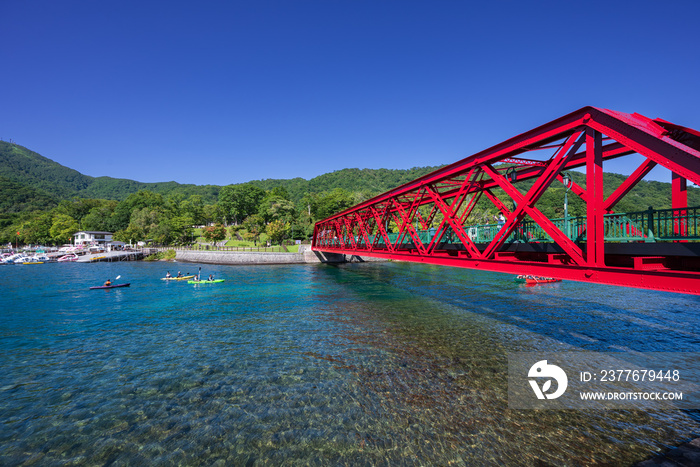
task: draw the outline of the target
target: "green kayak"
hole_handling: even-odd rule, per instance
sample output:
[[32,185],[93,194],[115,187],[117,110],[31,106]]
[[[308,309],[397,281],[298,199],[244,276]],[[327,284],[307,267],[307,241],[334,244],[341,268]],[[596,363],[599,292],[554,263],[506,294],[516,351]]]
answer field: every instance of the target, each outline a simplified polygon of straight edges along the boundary
[[200,280],[202,281],[190,280],[188,282],[188,284],[208,284],[224,282],[225,279],[216,279],[211,281],[207,280]]

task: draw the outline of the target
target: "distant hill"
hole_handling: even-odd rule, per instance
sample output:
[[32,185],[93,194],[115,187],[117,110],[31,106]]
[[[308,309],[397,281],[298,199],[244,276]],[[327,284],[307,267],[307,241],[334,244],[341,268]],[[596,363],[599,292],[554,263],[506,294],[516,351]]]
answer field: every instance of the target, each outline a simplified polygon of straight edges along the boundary
[[[177,193],[185,196],[200,195],[208,205],[217,202],[220,186],[181,184],[175,182],[145,183],[132,180],[107,177],[91,177],[57,163],[24,147],[6,142],[0,142],[0,197],[4,200],[12,199],[11,207],[6,206],[7,202],[0,202],[1,212],[15,212],[21,206],[32,210],[44,205],[51,207],[61,200],[75,197],[116,200],[123,200],[130,194],[144,189],[164,195]],[[404,170],[376,169],[345,169],[306,180],[301,178],[256,180],[249,182],[267,191],[280,186],[288,191],[293,201],[298,201],[308,193],[317,193],[339,188],[354,192],[380,193],[437,169],[439,167],[424,167]]]
[[0,176],[0,213],[7,214],[16,214],[25,211],[31,211],[49,209],[54,207],[58,204],[56,198],[40,190],[35,189],[27,185],[23,185],[3,176]]
[[218,196],[219,187],[210,185],[203,186],[180,184],[176,182],[152,183],[144,183],[126,179],[119,179],[108,177],[91,177],[57,163],[24,147],[6,142],[0,142],[0,176],[7,182],[0,186],[0,196],[5,197],[9,187],[6,183],[13,183],[12,189],[16,190],[18,186],[30,189],[30,191],[23,190],[23,197],[18,198],[16,194],[11,196],[21,203],[27,203],[34,192],[49,198],[55,202],[73,197],[118,200],[124,200],[129,194],[142,190],[149,190],[163,195],[176,192],[186,195],[201,194],[207,203],[215,203]]
[[27,186],[57,198],[64,198],[72,196],[76,193],[87,188],[92,181],[91,177],[83,175],[77,171],[66,167],[21,146],[5,142],[0,142],[0,176],[19,184]]
[[372,196],[382,193],[438,169],[439,165],[434,167],[419,167],[408,169],[368,169],[348,168],[321,175],[309,180],[300,178],[288,179],[276,179],[256,180],[248,182],[265,190],[271,190],[276,187],[282,187],[286,189],[292,200],[296,202],[309,193],[320,193],[338,188],[353,192],[362,192]]
[[[61,200],[76,197],[122,201],[130,194],[146,189],[163,195],[180,194],[186,197],[199,194],[207,205],[216,203],[221,186],[181,184],[176,182],[144,183],[132,180],[107,177],[91,177],[59,164],[24,147],[6,142],[0,142],[0,218],[28,211],[53,208]],[[347,168],[306,180],[302,178],[254,180],[249,182],[265,190],[281,187],[287,190],[293,202],[298,202],[307,194],[324,192],[339,188],[354,192],[359,192],[369,197],[382,193],[438,169],[440,167],[417,167],[403,170]],[[653,181],[641,181],[615,208],[620,212],[642,211],[649,206],[659,209],[670,207],[670,184]],[[606,196],[628,177],[616,174],[604,174]],[[561,205],[556,197],[561,188],[555,184],[547,192],[538,205]],[[688,187],[688,201],[690,206],[700,206],[700,189]],[[585,175],[573,171],[572,176],[581,186],[585,186]],[[583,209],[583,203],[575,196],[570,196],[571,207]],[[518,187],[525,192],[535,180],[529,180]]]

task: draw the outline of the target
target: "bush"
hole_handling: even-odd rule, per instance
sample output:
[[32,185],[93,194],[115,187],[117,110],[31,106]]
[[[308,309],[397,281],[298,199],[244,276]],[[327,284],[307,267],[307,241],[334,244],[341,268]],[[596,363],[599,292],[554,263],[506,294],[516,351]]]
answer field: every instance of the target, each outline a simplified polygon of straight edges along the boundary
[[175,250],[167,250],[163,251],[160,251],[155,254],[149,256],[143,259],[146,261],[156,261],[160,260],[171,261],[175,259],[176,255]]

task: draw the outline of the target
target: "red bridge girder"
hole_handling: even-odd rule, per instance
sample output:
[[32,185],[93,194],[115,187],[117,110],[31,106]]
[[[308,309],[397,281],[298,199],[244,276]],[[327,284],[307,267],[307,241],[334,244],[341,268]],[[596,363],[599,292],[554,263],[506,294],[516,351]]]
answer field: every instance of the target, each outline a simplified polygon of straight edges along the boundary
[[[700,249],[686,243],[683,250],[654,247],[643,249],[619,248],[604,241],[604,215],[612,213],[615,206],[657,164],[673,172],[672,207],[680,219],[687,208],[686,180],[700,185],[700,132],[662,120],[591,107],[585,107],[579,110],[389,191],[316,223],[312,245],[312,250],[478,269],[516,274],[531,274],[572,280],[696,294],[700,294]],[[585,168],[585,188],[573,183],[571,191],[586,203],[585,241],[573,240],[536,207],[536,203],[555,180],[562,182],[562,171]],[[505,224],[488,243],[478,244],[469,236],[465,222],[483,195],[506,217]],[[606,198],[603,193],[603,162],[637,153],[645,158],[643,163]],[[548,248],[528,248],[507,243],[509,236],[520,229],[525,220],[534,221],[554,242]],[[387,226],[393,220],[399,233],[392,243]],[[524,193],[515,184],[526,179],[535,183]],[[458,238],[448,249],[442,241],[447,234]],[[502,190],[508,199],[505,203],[493,193],[494,188]],[[432,229],[429,239],[421,238],[417,225],[424,230]],[[679,233],[687,232],[687,225],[679,220],[676,225]]]

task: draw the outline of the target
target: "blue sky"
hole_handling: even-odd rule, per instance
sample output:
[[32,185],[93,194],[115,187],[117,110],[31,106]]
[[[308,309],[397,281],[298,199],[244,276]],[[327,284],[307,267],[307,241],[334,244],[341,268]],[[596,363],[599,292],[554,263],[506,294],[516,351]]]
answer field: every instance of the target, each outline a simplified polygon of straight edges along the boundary
[[[263,178],[309,178],[343,168],[403,168],[451,163],[587,105],[643,114],[700,130],[700,27],[700,2],[694,1],[494,1],[290,0],[268,1],[0,1],[0,103],[0,135],[89,176],[109,176],[143,181],[225,185]],[[636,166],[631,162],[606,165],[607,172],[630,173]],[[669,176],[657,170],[652,178],[667,180]]]

